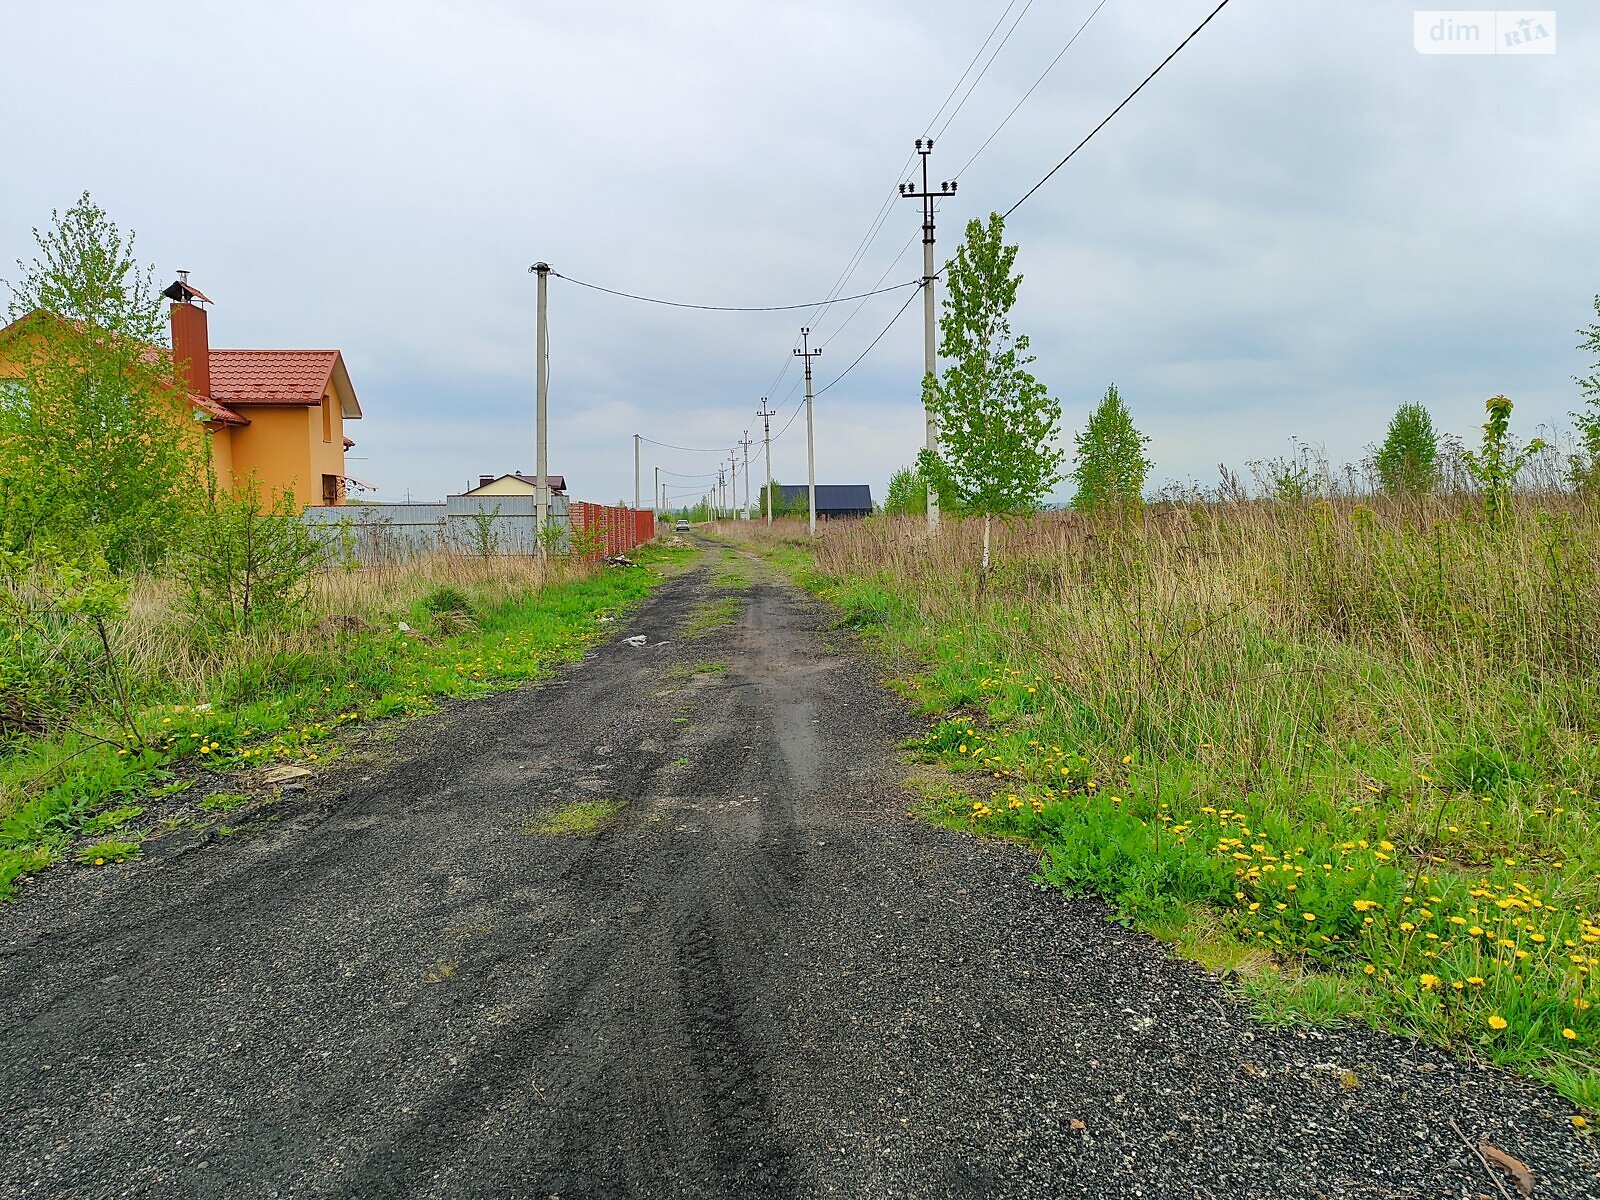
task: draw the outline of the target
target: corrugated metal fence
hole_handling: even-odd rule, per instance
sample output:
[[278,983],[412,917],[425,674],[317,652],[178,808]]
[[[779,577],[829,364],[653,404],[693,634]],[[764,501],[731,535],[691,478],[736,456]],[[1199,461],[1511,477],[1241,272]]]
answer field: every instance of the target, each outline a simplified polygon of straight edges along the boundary
[[580,543],[592,541],[592,548],[587,549],[587,557],[610,556],[623,553],[655,537],[655,518],[652,512],[622,507],[600,505],[581,501],[571,504],[570,527],[576,536],[580,532],[591,534],[592,538],[578,537]]
[[[306,524],[323,536],[337,556],[366,563],[391,562],[430,553],[473,555],[534,555],[538,550],[536,507],[533,497],[473,497],[457,495],[432,504],[357,504],[307,507],[302,517]],[[593,530],[598,536],[598,552],[608,556],[623,552],[654,537],[654,513],[578,502],[569,505],[565,497],[552,495],[549,517],[553,553],[570,553],[572,529]]]

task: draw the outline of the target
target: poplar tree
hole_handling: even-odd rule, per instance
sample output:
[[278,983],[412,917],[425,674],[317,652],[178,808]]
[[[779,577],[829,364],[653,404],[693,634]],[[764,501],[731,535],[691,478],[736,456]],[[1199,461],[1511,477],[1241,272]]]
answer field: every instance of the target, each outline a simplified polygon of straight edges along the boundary
[[1060,427],[1061,405],[1030,372],[1029,338],[1012,332],[1009,317],[1023,276],[1012,272],[1019,247],[1005,244],[1003,218],[992,213],[987,223],[975,218],[967,224],[965,239],[945,269],[946,293],[942,303],[940,352],[950,364],[941,377],[924,377],[923,403],[934,415],[940,432],[941,452],[921,451],[918,462],[921,473],[932,482],[938,495],[951,497],[964,513],[983,516],[983,571],[988,571],[992,517],[1034,512],[1059,479],[1063,452],[1053,444]]

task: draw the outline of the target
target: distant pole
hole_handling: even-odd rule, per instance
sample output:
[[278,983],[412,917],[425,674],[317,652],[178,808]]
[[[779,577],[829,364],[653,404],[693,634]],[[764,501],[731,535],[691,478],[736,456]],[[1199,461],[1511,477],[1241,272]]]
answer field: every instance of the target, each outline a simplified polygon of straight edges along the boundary
[[802,347],[794,350],[795,355],[802,357],[804,362],[805,404],[807,423],[807,434],[809,535],[814,537],[816,532],[816,509],[814,455],[814,431],[812,377],[812,359],[821,355],[822,349],[810,350],[808,342],[809,329],[803,327],[801,331],[802,337]]
[[640,464],[641,444],[641,435],[636,433],[633,437],[634,445],[634,493],[633,510],[638,511],[641,507],[641,468]]
[[546,553],[544,533],[548,525],[550,504],[547,451],[548,400],[547,279],[551,269],[547,263],[537,262],[531,269],[537,277],[536,332],[536,394],[536,477],[535,482],[536,512],[535,535],[538,555],[543,558]]
[[[916,150],[921,160],[921,191],[912,183],[902,183],[899,188],[902,197],[921,199],[923,209],[923,300],[925,329],[924,346],[924,378],[937,374],[934,250],[935,240],[934,212],[936,200],[953,195],[958,188],[954,181],[941,182],[938,193],[930,189],[928,175],[928,157],[933,147],[933,140],[918,138],[916,142]],[[938,533],[940,515],[936,491],[930,481],[927,491],[927,527],[930,534]],[[937,454],[939,447],[937,422],[931,409],[925,408],[925,444],[930,453]]]
[[772,517],[772,490],[770,417],[776,413],[767,409],[768,400],[766,397],[761,397],[762,406],[758,413],[763,419],[764,444],[766,465],[766,487],[764,493],[764,503],[766,523],[770,528]]
[[716,510],[717,520],[721,518],[724,506],[726,491],[726,468],[719,466],[716,494]]
[[657,465],[655,468],[654,483],[652,498],[658,516],[662,513],[662,509],[658,503],[661,498],[662,494],[660,479],[660,469]]
[[748,429],[743,432],[743,436],[740,444],[744,450],[744,471],[745,491],[744,520],[749,521],[752,515],[751,510],[749,480],[749,451],[751,443]]

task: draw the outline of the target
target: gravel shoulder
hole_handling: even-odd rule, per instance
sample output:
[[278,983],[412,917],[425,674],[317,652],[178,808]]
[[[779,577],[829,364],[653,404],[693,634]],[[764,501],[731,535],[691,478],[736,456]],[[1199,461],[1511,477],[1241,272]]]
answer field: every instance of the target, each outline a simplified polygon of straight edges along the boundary
[[[931,1197],[1422,1198],[1500,1195],[1461,1137],[1487,1140],[1530,1165],[1541,1197],[1600,1197],[1600,1160],[1555,1093],[1412,1043],[1358,1029],[1328,1032],[1259,1026],[1219,981],[1107,918],[1103,906],[1034,886],[1030,854],[910,821],[895,746],[922,727],[832,628],[828,613],[752,563],[735,622],[687,639],[718,594],[706,566],[668,581],[595,652],[547,682],[406,724],[384,752],[335,765],[242,838],[193,845],[110,871],[52,870],[0,914],[0,1197]],[[623,802],[615,823],[590,837],[529,833],[540,816],[583,799]]]

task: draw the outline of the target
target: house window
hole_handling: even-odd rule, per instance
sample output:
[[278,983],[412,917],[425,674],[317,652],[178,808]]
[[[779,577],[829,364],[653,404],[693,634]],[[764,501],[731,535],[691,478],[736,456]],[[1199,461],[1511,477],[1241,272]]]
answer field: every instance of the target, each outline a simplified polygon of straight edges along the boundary
[[336,505],[340,502],[341,481],[339,476],[331,474],[322,474],[322,505]]
[[320,406],[322,419],[322,441],[331,443],[333,436],[333,425],[332,398],[328,395],[324,395]]

